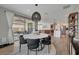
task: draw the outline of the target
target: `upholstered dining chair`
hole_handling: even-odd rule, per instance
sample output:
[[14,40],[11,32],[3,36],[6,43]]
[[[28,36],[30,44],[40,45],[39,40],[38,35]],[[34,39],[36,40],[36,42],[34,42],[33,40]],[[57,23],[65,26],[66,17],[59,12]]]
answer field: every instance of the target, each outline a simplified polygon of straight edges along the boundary
[[21,52],[21,46],[22,44],[26,44],[27,43],[27,39],[24,39],[23,35],[20,35],[19,40],[20,38],[19,45],[20,43],[19,48],[19,52]]
[[37,48],[39,48],[39,44],[40,40],[38,39],[27,39],[27,44],[28,50],[27,54],[29,54],[29,50],[33,51],[31,50],[35,49],[36,53],[37,56]]
[[48,45],[48,53],[50,53],[50,50],[49,45],[51,45],[51,36],[47,36],[49,37],[43,38],[42,43],[42,44],[47,45]]

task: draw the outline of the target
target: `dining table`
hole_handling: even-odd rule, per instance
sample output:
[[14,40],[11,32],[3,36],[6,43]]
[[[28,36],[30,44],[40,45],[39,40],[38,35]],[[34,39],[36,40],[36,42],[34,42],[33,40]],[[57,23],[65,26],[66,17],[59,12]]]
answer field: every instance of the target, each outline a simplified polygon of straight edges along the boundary
[[43,33],[32,33],[30,34],[25,34],[22,36],[26,39],[40,39],[45,38],[49,36],[49,34]]
[[29,39],[33,40],[40,39],[40,44],[41,48],[37,50],[40,51],[43,49],[44,49],[44,47],[46,46],[42,45],[42,41],[43,39],[48,37],[49,35],[50,34],[42,33],[33,33],[29,34],[25,34],[23,35],[24,39]]

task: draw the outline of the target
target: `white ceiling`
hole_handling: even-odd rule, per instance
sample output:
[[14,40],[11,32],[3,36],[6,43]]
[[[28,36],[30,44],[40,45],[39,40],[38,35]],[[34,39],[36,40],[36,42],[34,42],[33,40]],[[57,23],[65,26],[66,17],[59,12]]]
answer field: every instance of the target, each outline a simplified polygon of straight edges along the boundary
[[70,12],[78,10],[78,7],[79,5],[69,5],[63,4],[65,5],[61,4],[39,4],[37,7],[33,4],[0,4],[0,6],[8,9],[11,10],[22,13],[23,14],[27,15],[31,17],[33,12],[38,11],[41,15],[41,21],[39,22],[45,23],[49,23],[58,22],[56,21],[60,22],[63,21],[61,22],[66,22],[67,20],[68,15]]

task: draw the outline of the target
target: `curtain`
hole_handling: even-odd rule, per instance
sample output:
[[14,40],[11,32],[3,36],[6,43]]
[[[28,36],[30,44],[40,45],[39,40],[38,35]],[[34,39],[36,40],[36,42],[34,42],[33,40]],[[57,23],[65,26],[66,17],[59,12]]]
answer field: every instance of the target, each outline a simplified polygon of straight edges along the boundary
[[15,14],[9,11],[6,11],[6,15],[8,23],[9,28],[8,35],[8,39],[9,43],[13,43],[14,42],[13,35],[12,31],[13,33],[12,28],[12,24],[14,15]]
[[5,10],[1,8],[0,9],[0,45],[7,43],[8,43],[7,37],[9,36],[7,35],[8,33],[8,23],[6,17]]

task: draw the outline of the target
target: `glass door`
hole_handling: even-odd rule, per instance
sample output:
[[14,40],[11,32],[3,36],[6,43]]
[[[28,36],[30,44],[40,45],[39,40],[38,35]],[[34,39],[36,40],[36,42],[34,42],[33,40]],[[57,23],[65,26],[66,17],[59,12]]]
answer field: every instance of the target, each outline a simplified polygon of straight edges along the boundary
[[33,24],[32,23],[28,23],[28,32],[31,33],[32,33],[33,29]]

